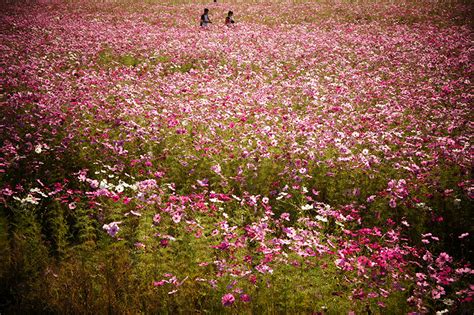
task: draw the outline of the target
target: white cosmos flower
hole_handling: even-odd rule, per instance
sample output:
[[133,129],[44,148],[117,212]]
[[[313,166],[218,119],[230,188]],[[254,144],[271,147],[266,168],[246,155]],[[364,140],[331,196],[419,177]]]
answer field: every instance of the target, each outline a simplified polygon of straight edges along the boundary
[[124,186],[121,184],[117,185],[115,188],[116,192],[120,193],[124,191]]
[[102,189],[108,188],[109,184],[108,186],[108,183],[106,179],[103,179],[100,183],[99,187]]
[[315,218],[320,221],[324,222],[328,222],[328,219],[327,218],[323,216],[317,215]]

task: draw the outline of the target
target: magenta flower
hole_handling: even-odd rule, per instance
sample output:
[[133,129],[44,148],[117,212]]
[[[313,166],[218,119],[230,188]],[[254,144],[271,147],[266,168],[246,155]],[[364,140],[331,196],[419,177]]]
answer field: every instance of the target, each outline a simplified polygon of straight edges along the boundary
[[168,283],[168,281],[166,280],[161,280],[159,281],[155,281],[153,282],[153,286],[158,287],[158,286],[162,286],[166,283]]
[[221,300],[223,306],[230,306],[235,303],[235,298],[232,294],[228,293],[224,295]]
[[242,302],[250,302],[250,296],[247,294],[241,294],[240,299]]

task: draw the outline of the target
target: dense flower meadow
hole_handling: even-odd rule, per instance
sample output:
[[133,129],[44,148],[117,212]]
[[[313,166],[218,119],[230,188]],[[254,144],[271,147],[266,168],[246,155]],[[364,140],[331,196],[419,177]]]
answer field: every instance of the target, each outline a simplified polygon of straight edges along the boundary
[[[473,154],[473,49],[472,6],[469,2],[397,1],[294,1],[261,2],[243,1],[191,4],[187,2],[121,1],[98,3],[91,1],[42,1],[33,4],[7,3],[0,17],[0,105],[0,312],[89,313],[201,313],[416,314],[473,313],[472,231],[474,187],[472,176]],[[199,17],[208,6],[213,24],[199,28]],[[227,10],[234,10],[236,23],[230,27],[223,26]]]

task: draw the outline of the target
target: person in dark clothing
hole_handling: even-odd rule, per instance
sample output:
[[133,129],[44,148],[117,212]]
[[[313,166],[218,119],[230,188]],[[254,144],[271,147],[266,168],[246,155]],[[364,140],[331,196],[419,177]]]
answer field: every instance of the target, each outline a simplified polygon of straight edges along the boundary
[[225,20],[225,25],[228,26],[232,26],[230,25],[234,24],[233,13],[233,11],[229,11],[227,16]]
[[208,13],[209,13],[209,9],[205,8],[204,10],[204,14],[201,15],[200,24],[201,27],[205,27],[208,26],[209,23],[212,23],[209,18]]

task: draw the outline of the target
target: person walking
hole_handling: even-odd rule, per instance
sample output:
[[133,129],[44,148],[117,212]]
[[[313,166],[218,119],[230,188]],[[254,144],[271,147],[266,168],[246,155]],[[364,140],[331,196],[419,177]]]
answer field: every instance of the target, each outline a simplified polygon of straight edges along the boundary
[[233,11],[229,11],[227,16],[225,20],[225,25],[228,26],[232,26],[234,23],[233,15]]
[[209,9],[205,8],[204,10],[204,14],[201,15],[200,24],[201,27],[207,27],[209,23],[212,23],[209,18]]

